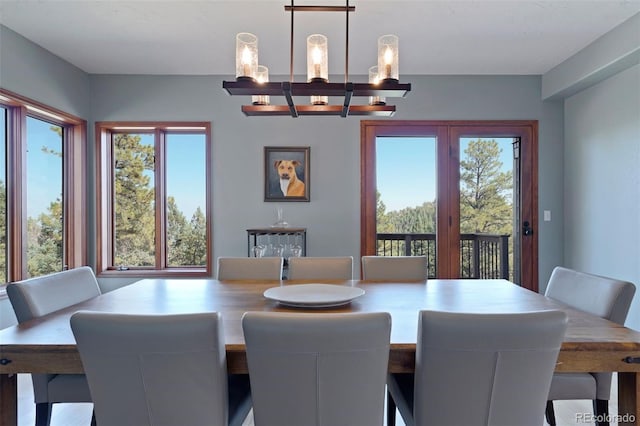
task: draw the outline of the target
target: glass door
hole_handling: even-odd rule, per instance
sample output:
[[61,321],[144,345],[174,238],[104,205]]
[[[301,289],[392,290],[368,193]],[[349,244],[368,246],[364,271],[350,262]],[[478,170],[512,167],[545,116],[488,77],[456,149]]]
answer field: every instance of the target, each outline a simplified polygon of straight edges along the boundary
[[427,256],[430,277],[437,277],[436,230],[437,194],[436,177],[436,137],[376,137],[376,215],[377,255],[388,256],[402,256],[423,255]]
[[413,121],[392,122],[364,121],[361,126],[363,133],[361,144],[361,215],[361,255],[427,255],[429,262],[429,277],[434,278],[503,278],[537,291],[537,235],[534,229],[537,224],[537,121],[480,122],[435,122]]
[[518,282],[514,275],[514,259],[513,240],[517,203],[514,203],[514,194],[518,193],[514,179],[513,138],[464,137],[459,139],[461,157],[460,162],[460,277],[465,278],[503,278]]

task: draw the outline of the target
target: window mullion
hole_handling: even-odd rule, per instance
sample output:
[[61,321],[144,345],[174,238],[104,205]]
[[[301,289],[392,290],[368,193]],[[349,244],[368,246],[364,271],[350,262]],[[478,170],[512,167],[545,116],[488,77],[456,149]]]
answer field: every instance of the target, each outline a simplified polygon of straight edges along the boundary
[[7,151],[7,246],[11,249],[7,250],[7,277],[9,281],[26,278],[27,274],[26,254],[27,228],[25,187],[26,173],[26,107],[13,107],[9,109],[7,138],[8,142]]
[[156,129],[155,134],[155,154],[154,169],[156,177],[155,180],[155,212],[156,234],[155,242],[156,252],[156,264],[158,268],[163,269],[167,267],[166,223],[166,131],[160,129]]

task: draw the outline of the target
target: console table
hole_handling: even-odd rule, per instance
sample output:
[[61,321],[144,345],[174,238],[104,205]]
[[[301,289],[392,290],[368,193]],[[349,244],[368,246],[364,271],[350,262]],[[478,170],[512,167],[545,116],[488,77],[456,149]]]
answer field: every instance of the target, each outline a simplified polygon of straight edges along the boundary
[[[297,244],[302,247],[302,256],[306,256],[306,228],[297,228],[289,227],[283,228],[270,227],[266,228],[259,228],[247,229],[247,256],[250,257],[253,255],[253,247],[260,244],[268,248],[271,244],[283,244],[285,248],[284,258],[290,257],[287,253],[286,246],[290,246]],[[266,253],[265,256],[270,256],[270,253]]]

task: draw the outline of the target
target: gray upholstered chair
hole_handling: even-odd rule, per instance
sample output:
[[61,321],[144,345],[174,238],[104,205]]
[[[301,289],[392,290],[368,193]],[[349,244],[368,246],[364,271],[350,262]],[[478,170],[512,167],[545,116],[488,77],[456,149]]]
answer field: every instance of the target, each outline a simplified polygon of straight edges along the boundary
[[[635,285],[629,282],[585,273],[562,267],[556,267],[553,271],[547,286],[545,295],[572,307],[601,317],[620,324],[624,324],[635,292]],[[557,373],[553,376],[546,409],[546,418],[550,425],[555,425],[555,416],[553,406],[553,400],[559,400],[588,399],[593,401],[594,413],[604,419],[608,417],[608,404],[610,396],[612,373]],[[598,424],[608,424],[608,422],[601,422]]]
[[217,274],[218,280],[280,280],[282,277],[283,261],[283,257],[265,257],[261,258],[239,257],[219,257],[217,260]]
[[[18,322],[22,323],[98,296],[101,292],[94,274],[90,267],[86,266],[7,284],[7,292]],[[51,420],[52,404],[57,403],[77,403],[92,402],[85,375],[79,374],[32,374],[34,397],[36,408],[36,418],[35,422],[37,426],[48,426]]]
[[[419,315],[415,374],[389,374],[388,386],[406,425],[467,425],[536,425],[543,424],[543,410],[567,324],[567,316],[563,311],[548,311],[502,314],[465,313],[421,311]],[[395,424],[395,415],[392,415],[388,424]]]
[[243,316],[242,324],[246,343],[247,357],[252,392],[255,424],[270,426],[329,426],[382,425],[384,418],[385,381],[387,376],[391,319],[389,313],[321,314],[249,312]]
[[428,276],[427,261],[426,256],[362,256],[362,280],[390,281],[426,281]]
[[141,315],[80,311],[72,315],[70,322],[93,398],[96,419],[99,426],[148,426],[175,425],[190,426],[213,425],[241,425],[251,407],[248,376],[230,376],[244,382],[244,392],[240,392],[240,382],[228,383],[225,345],[220,313],[206,313],[159,315]]
[[353,277],[353,256],[343,256],[341,257],[293,257],[289,258],[288,269],[288,280],[302,280],[306,279],[317,280],[351,280]]

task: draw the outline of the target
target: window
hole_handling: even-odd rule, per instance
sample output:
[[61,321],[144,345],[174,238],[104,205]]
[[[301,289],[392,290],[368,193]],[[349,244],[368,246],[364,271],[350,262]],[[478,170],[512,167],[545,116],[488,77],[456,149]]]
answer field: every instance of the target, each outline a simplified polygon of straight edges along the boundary
[[64,241],[64,227],[62,215],[63,209],[62,203],[63,189],[62,183],[63,153],[63,127],[34,117],[26,117],[26,187],[23,192],[26,200],[27,224],[26,252],[28,276],[36,276],[63,270],[65,266],[63,245]]
[[210,124],[205,122],[191,123],[104,123],[96,123],[99,178],[98,201],[98,271],[101,275],[124,276],[211,276],[210,240],[211,230],[208,183],[210,179]]
[[86,265],[86,197],[84,161],[85,157],[86,121],[7,91],[0,89],[0,279],[2,283],[38,276],[79,266]]
[[[428,256],[430,276],[438,278],[507,278],[536,292],[538,284],[537,233],[520,232],[527,227],[537,225],[537,121],[505,120],[501,121],[362,121],[361,126],[361,255],[382,255],[423,254]],[[397,158],[410,147],[410,159]],[[417,189],[410,192],[409,180],[418,182]],[[399,184],[393,180],[404,175],[404,180]],[[403,203],[399,203],[395,196],[401,196]],[[398,160],[396,164],[387,164],[392,160]]]

